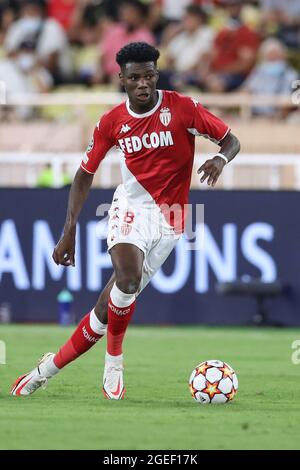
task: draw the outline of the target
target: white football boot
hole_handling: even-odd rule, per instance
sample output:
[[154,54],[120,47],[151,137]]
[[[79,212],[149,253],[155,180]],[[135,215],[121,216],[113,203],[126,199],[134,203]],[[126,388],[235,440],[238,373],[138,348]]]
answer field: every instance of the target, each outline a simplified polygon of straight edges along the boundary
[[120,400],[124,397],[126,390],[124,386],[123,375],[123,370],[124,370],[122,362],[117,363],[115,362],[106,361],[105,364],[103,379],[103,390],[104,396],[108,399],[116,400]]
[[21,376],[16,380],[11,389],[10,394],[16,396],[26,396],[30,395],[36,391],[39,387],[45,388],[50,377],[46,377],[41,374],[40,370],[40,366],[46,363],[51,357],[51,359],[56,355],[53,353],[45,353],[42,357],[38,363],[37,367],[30,372],[26,374]]

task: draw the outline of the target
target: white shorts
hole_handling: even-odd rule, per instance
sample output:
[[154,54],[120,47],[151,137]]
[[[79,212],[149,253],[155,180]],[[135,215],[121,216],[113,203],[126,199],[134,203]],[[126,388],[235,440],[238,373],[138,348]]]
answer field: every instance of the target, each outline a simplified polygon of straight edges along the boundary
[[128,243],[137,246],[144,254],[144,258],[142,278],[140,286],[138,290],[138,294],[142,291],[156,272],[162,265],[169,255],[175,246],[181,235],[175,233],[174,228],[167,223],[158,206],[154,204],[143,205],[132,202],[127,199],[123,185],[119,185],[114,194],[112,204],[109,212],[108,235],[107,239],[108,251],[114,246],[119,243]]

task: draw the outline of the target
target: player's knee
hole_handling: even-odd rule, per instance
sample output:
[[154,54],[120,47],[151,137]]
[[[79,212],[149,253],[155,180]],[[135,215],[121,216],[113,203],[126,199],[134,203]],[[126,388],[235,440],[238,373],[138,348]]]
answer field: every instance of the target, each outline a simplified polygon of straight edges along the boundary
[[126,275],[120,276],[116,281],[117,287],[123,292],[128,294],[132,294],[136,293],[139,287],[141,280],[141,274],[137,273],[136,274]]

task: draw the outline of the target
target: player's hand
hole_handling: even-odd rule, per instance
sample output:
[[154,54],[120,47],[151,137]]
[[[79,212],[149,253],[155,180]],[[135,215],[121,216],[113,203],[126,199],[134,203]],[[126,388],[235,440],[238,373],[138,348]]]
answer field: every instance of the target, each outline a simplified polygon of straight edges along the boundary
[[75,239],[76,229],[72,229],[64,233],[60,239],[55,247],[53,252],[52,257],[54,261],[57,265],[70,266],[75,266]]
[[200,182],[202,183],[206,181],[204,180],[207,180],[207,184],[212,186],[213,187],[214,187],[226,163],[225,162],[221,157],[216,156],[213,158],[208,160],[198,169],[197,173],[199,174],[203,172],[203,174],[201,177]]

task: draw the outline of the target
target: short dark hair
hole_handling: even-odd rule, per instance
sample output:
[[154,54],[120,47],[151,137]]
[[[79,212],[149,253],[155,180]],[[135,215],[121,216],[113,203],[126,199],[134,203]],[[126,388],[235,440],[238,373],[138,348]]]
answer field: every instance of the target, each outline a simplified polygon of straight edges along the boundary
[[121,49],[119,51],[116,55],[116,61],[121,68],[126,64],[131,62],[140,63],[153,61],[156,64],[159,57],[160,53],[156,48],[144,42],[134,42],[128,44]]
[[27,6],[34,6],[39,7],[44,13],[46,9],[46,1],[44,0],[21,0],[19,3],[20,7],[23,8]]
[[125,6],[130,6],[134,8],[139,12],[141,16],[145,17],[148,15],[149,11],[148,5],[139,0],[121,0],[120,7]]
[[192,16],[197,16],[202,19],[203,22],[207,22],[208,18],[208,15],[199,5],[193,4],[186,6],[185,13],[187,14],[194,15]]

